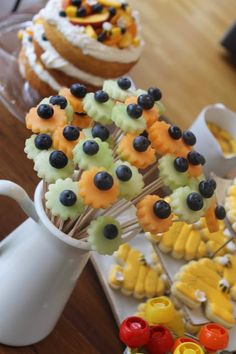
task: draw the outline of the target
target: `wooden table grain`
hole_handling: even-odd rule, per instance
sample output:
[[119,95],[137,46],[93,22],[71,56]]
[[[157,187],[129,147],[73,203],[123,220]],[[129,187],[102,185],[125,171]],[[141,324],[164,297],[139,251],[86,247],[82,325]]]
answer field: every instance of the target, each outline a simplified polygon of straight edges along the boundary
[[[184,128],[190,125],[198,113],[205,105],[216,102],[222,102],[232,109],[236,110],[235,90],[236,84],[236,69],[227,59],[219,45],[219,40],[227,28],[235,20],[236,6],[235,0],[139,0],[131,0],[140,11],[143,25],[143,31],[146,42],[145,51],[138,65],[132,71],[132,75],[138,87],[158,86],[162,89],[167,116]],[[122,346],[118,338],[118,331],[109,306],[90,262],[86,267],[58,324],[50,336],[38,344],[24,348],[12,348],[0,345],[0,354],[117,354],[122,353]],[[32,197],[34,189],[38,180],[32,168],[32,164],[26,157],[23,151],[24,141],[28,134],[23,124],[16,121],[0,103],[0,178],[9,179],[22,185]],[[14,202],[1,196],[0,203],[0,238],[4,237],[26,218]]]

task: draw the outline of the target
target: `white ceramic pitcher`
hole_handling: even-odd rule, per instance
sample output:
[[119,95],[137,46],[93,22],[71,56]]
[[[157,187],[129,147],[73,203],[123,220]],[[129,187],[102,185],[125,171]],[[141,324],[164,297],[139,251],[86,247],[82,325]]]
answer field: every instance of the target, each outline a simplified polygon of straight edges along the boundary
[[83,242],[71,238],[60,231],[50,222],[45,213],[42,204],[42,181],[38,186],[35,193],[35,202],[33,203],[24,190],[19,186],[9,181],[0,180],[0,195],[5,195],[15,199],[30,218],[22,224],[0,243],[0,343],[15,346],[21,346],[33,344],[43,339],[51,332],[59,318],[83,269],[89,258],[89,246]]

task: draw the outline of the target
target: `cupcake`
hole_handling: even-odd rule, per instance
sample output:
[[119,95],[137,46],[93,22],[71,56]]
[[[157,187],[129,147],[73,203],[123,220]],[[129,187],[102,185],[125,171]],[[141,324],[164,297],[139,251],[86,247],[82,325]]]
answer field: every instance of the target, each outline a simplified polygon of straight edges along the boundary
[[140,29],[138,12],[132,9],[128,3],[121,0],[49,0],[46,6],[33,20],[31,27],[21,32],[22,46],[19,58],[20,71],[29,84],[42,95],[47,96],[54,94],[63,86],[69,86],[75,82],[87,85],[88,89],[93,91],[101,87],[105,79],[119,77],[128,72],[137,62],[141,54],[143,43],[140,37]]

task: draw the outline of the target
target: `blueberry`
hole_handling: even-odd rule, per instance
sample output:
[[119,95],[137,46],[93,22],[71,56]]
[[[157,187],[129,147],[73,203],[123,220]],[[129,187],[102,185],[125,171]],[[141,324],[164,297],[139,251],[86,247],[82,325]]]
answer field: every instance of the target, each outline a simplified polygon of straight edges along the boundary
[[177,157],[174,161],[174,166],[177,171],[183,173],[187,171],[189,166],[188,160],[185,158],[181,157]]
[[70,91],[73,96],[77,98],[84,98],[87,93],[87,88],[85,87],[86,86],[78,83],[75,83],[70,86]]
[[102,171],[97,173],[94,178],[94,183],[97,188],[104,191],[108,190],[112,188],[113,184],[114,183],[113,178],[108,172]]
[[222,220],[226,217],[226,212],[224,207],[220,205],[216,205],[218,206],[215,209],[215,215],[217,219]]
[[102,12],[103,8],[103,5],[99,3],[98,3],[92,6],[92,12],[94,13],[98,13]]
[[97,142],[92,140],[88,140],[83,143],[83,149],[84,153],[90,156],[92,156],[96,154],[99,150],[99,146]]
[[131,80],[129,78],[125,77],[118,79],[117,82],[118,86],[122,89],[124,90],[128,90],[131,86]]
[[104,91],[103,90],[99,90],[95,92],[94,95],[94,99],[99,103],[104,103],[108,101],[109,99],[109,98],[108,94]]
[[151,87],[148,90],[148,94],[155,100],[153,101],[157,101],[161,100],[162,96],[162,93],[160,89],[159,88]]
[[208,182],[211,183],[212,186],[214,190],[216,189],[217,185],[215,180],[213,179],[208,179]]
[[137,104],[129,104],[127,107],[127,111],[128,115],[132,118],[137,119],[141,117],[143,112],[141,106]]
[[47,41],[48,41],[48,40],[45,34],[42,34],[42,40]]
[[124,165],[121,165],[117,167],[116,172],[117,178],[122,181],[129,181],[132,177],[132,171],[128,166]]
[[206,160],[204,156],[202,154],[201,157],[201,165],[204,165],[206,162]]
[[55,169],[60,169],[64,168],[67,164],[68,163],[68,159],[66,155],[61,151],[55,150],[57,151],[54,151],[50,154],[49,161],[52,167],[57,168]]
[[148,139],[146,137],[142,136],[137,136],[139,137],[134,138],[133,142],[133,146],[136,151],[141,152],[145,152],[148,148],[150,144]]
[[36,137],[34,142],[36,147],[41,150],[48,150],[52,145],[52,138],[47,134],[38,134],[40,135],[36,135],[38,136]]
[[107,36],[105,32],[101,32],[97,37],[97,41],[102,42],[104,42],[106,40]]
[[40,104],[37,109],[37,113],[40,118],[44,119],[48,119],[52,117],[54,113],[54,111],[52,107],[48,104]]
[[99,138],[103,141],[105,141],[109,138],[110,134],[108,129],[104,126],[100,124],[95,124],[92,129],[92,134],[93,138]]
[[82,0],[72,0],[71,3],[71,5],[79,7],[80,5],[81,7]]
[[79,7],[77,10],[77,16],[79,17],[83,17],[87,16],[87,11],[85,7]]
[[140,135],[140,136],[144,136],[144,137],[148,138],[148,133],[145,129]]
[[183,140],[186,145],[192,146],[196,144],[196,136],[190,131],[184,131],[183,134]]
[[29,36],[28,37],[28,41],[31,42],[33,41],[33,36],[31,35]]
[[126,32],[126,28],[123,26],[121,26],[120,29],[121,30],[121,34],[125,34]]
[[66,98],[65,97],[60,95],[55,95],[57,96],[51,96],[49,102],[53,105],[59,105],[61,109],[65,109],[66,108],[68,103]]
[[196,166],[202,164],[202,155],[199,153],[195,151],[190,151],[187,156],[189,163],[191,163],[191,164]]
[[153,211],[156,216],[161,219],[165,219],[169,217],[171,213],[171,209],[169,204],[166,201],[162,200],[158,200],[153,206]]
[[60,193],[59,199],[62,205],[63,204],[65,206],[72,206],[76,203],[77,199],[77,197],[75,193],[71,190],[65,190]]
[[103,232],[103,234],[106,239],[111,240],[115,239],[118,235],[118,227],[117,229],[116,225],[112,224],[108,224],[104,227]]
[[66,126],[63,130],[63,136],[69,141],[74,141],[78,139],[80,135],[80,133],[79,128],[71,125]]
[[214,189],[210,181],[206,180],[207,181],[201,181],[199,184],[199,191],[201,195],[205,198],[210,198],[212,197],[214,193]]
[[143,94],[138,97],[138,104],[144,109],[148,110],[152,108],[153,108],[154,104],[155,104],[154,100],[151,95],[145,94]]
[[182,136],[182,132],[180,128],[176,126],[173,125],[169,127],[168,132],[171,138],[175,139],[176,140],[180,139]]
[[62,17],[66,17],[67,16],[65,11],[64,10],[60,10],[62,11],[59,11],[59,16]]
[[109,7],[108,10],[110,14],[111,17],[112,15],[112,17],[116,15],[116,9],[113,7]]
[[194,211],[198,211],[202,209],[203,207],[203,200],[202,196],[198,193],[197,192],[193,192],[189,194],[187,198],[187,204],[190,209]]

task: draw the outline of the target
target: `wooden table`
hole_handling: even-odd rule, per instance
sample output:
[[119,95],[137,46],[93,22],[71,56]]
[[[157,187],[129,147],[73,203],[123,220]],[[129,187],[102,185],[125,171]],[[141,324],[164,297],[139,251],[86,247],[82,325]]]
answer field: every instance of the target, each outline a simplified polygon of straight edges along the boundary
[[[235,0],[154,0],[138,1],[132,0],[140,10],[143,21],[143,30],[146,43],[146,50],[140,62],[131,74],[139,87],[159,86],[163,92],[167,115],[178,124],[183,127],[189,126],[203,106],[216,102],[222,102],[236,111],[235,89],[236,85],[236,72],[234,67],[227,61],[218,44],[220,37],[235,18]],[[72,296],[56,328],[50,336],[39,344],[25,348],[11,348],[0,346],[0,354],[97,354],[115,354],[122,353],[122,347],[118,339],[118,331],[106,299],[92,267],[90,262],[86,267]],[[28,133],[23,125],[17,121],[0,105],[0,178],[9,179],[22,185],[31,196],[38,181],[32,169],[32,164],[26,157],[23,151],[24,141]],[[4,237],[25,219],[25,216],[11,200],[1,197],[0,202],[0,236]]]

